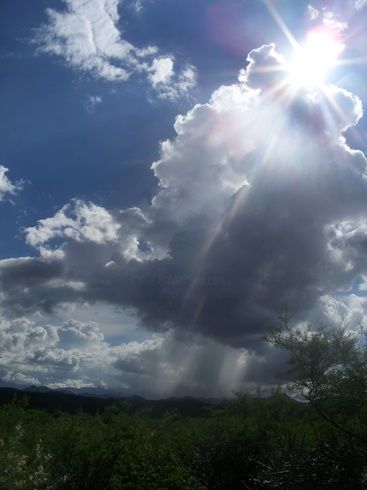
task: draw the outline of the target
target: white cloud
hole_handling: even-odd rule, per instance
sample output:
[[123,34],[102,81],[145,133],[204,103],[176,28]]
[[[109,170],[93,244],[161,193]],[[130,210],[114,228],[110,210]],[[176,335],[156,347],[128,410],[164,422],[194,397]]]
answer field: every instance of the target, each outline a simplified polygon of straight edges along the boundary
[[22,187],[22,183],[20,182],[15,183],[11,182],[7,176],[8,169],[0,164],[0,202],[8,195],[13,195],[17,193]]
[[331,325],[337,327],[341,326],[353,332],[357,332],[363,329],[366,333],[367,325],[367,298],[358,296],[354,294],[350,294],[337,297],[327,295],[321,298],[318,307],[315,312],[318,325]]
[[140,0],[136,0],[132,2],[132,6],[134,10],[138,13],[143,9],[143,2]]
[[177,75],[174,69],[174,59],[171,57],[166,57],[162,58],[156,58],[154,59],[150,69],[150,73],[148,77],[153,87],[157,92],[159,97],[168,100],[174,100],[182,96],[189,94],[196,84],[197,80],[197,73],[195,67],[188,65]]
[[[49,23],[41,27],[38,32],[38,36],[36,40],[39,44],[42,51],[64,57],[67,63],[84,71],[89,71],[100,77],[111,81],[116,80],[126,80],[129,76],[132,68],[136,62],[136,58],[140,53],[129,43],[121,38],[116,25],[119,18],[118,11],[118,0],[91,0],[87,2],[80,0],[65,0],[67,11],[59,12],[53,9],[47,9]],[[124,66],[118,66],[110,61],[115,59],[123,61]],[[154,52],[154,48],[149,48]]]
[[[139,239],[142,229],[148,225],[149,220],[139,208],[129,208],[114,215],[104,208],[91,203],[75,199],[58,211],[53,217],[39,220],[36,226],[25,228],[26,240],[29,245],[38,248],[43,257],[52,260],[63,256],[63,244],[71,240],[79,242],[88,242],[100,245],[109,243],[111,247],[115,247],[117,257],[123,256],[127,259],[144,260],[158,258],[162,255],[158,247],[155,251],[149,249],[141,250]],[[115,262],[111,260],[104,263],[106,268],[113,268]]]
[[171,57],[166,57],[157,59],[159,58],[154,59],[151,68],[151,72],[149,76],[149,80],[151,81],[153,87],[156,88],[160,84],[169,84],[174,73],[174,68],[173,70],[174,62]]
[[319,17],[320,13],[320,11],[312,6],[313,5],[308,5],[307,9],[307,13],[310,19],[313,20],[317,19]]
[[337,16],[334,12],[324,9],[323,12],[323,23],[330,28],[340,33],[343,32],[348,29],[348,23]]
[[187,65],[182,71],[179,75],[177,80],[178,90],[179,93],[184,93],[184,94],[188,92],[196,85],[197,81],[197,72],[196,68],[192,65]]
[[88,96],[86,99],[86,107],[89,112],[92,112],[95,108],[98,105],[102,103],[102,97],[98,96]]
[[[159,95],[163,97],[173,99],[186,94],[196,84],[196,77],[188,73],[186,67],[173,78],[175,60],[173,56],[164,56],[154,57],[158,52],[158,48],[154,46],[138,48],[123,38],[118,28],[120,0],[63,0],[66,6],[66,10],[47,9],[48,23],[43,25],[38,29],[35,42],[39,47],[39,51],[64,58],[67,64],[76,69],[89,73],[98,78],[113,82],[127,81],[132,74],[143,74],[147,76],[147,81],[151,83],[153,88],[157,88]],[[141,1],[134,4],[139,11],[141,7]],[[181,87],[174,87],[177,81]],[[164,94],[170,92],[169,96]]]
[[339,12],[334,9],[330,11],[327,7],[316,8],[312,5],[308,5],[307,10],[307,15],[310,21],[312,22],[316,21],[320,24],[320,21],[325,25],[339,33],[345,31],[348,27],[348,22],[344,18],[343,14],[346,14],[343,11]]
[[357,10],[359,10],[363,8],[367,5],[367,0],[356,0],[354,5]]
[[70,320],[61,325],[40,324],[24,319],[8,322],[3,321],[0,325],[0,343],[2,379],[8,382],[19,383],[30,383],[26,378],[32,379],[32,383],[51,385],[55,383],[62,384],[67,379],[79,379],[79,383],[100,385],[97,372],[108,358],[108,347],[104,341],[103,336],[96,325],[90,322],[84,323]]
[[367,293],[367,276],[362,276],[361,279],[361,283],[359,285],[358,291],[363,293]]
[[54,217],[45,219],[39,221],[36,227],[31,227],[26,230],[27,243],[33,246],[38,246],[56,238],[62,238],[66,237],[78,241],[86,240],[99,244],[117,240],[120,225],[116,223],[110,213],[103,208],[92,203],[86,203],[76,199],[72,204],[65,205]]

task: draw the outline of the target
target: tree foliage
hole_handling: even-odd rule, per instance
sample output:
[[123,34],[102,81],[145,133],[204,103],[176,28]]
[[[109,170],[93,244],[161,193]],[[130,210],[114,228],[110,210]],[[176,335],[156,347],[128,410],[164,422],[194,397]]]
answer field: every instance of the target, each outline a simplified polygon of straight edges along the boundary
[[345,328],[325,328],[313,329],[309,326],[305,328],[290,328],[287,319],[283,319],[283,326],[274,330],[266,337],[273,345],[287,352],[289,364],[291,368],[289,372],[293,379],[292,386],[303,399],[307,400],[322,418],[349,437],[357,440],[361,443],[367,444],[367,351],[364,332],[349,331]]

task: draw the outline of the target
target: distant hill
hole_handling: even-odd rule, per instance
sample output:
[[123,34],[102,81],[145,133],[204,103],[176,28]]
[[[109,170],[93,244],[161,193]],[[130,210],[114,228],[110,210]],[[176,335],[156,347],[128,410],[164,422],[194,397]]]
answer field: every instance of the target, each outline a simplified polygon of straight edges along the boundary
[[[125,407],[130,413],[142,411],[149,413],[154,417],[163,416],[166,412],[177,411],[183,416],[194,417],[200,417],[207,416],[209,411],[215,406],[224,406],[232,401],[220,398],[212,398],[174,397],[157,400],[148,400],[138,396],[122,397],[101,389],[83,389],[79,390],[71,389],[53,390],[43,386],[31,386],[24,388],[0,387],[0,406],[11,403],[28,408],[46,410],[50,412],[61,411],[73,414],[83,411],[87,413],[94,414],[110,406]],[[303,413],[307,407],[302,403],[281,393],[272,396],[259,398],[253,397],[253,403],[260,403],[265,406],[281,402],[284,407],[290,412]]]
[[175,398],[160,400],[149,400],[136,396],[126,398],[120,397],[109,397],[105,394],[101,396],[97,396],[94,394],[77,394],[71,393],[66,390],[60,391],[52,390],[46,387],[38,387],[32,386],[25,389],[20,389],[4,387],[0,387],[0,405],[12,403],[26,407],[50,411],[54,411],[58,410],[73,414],[81,411],[89,413],[95,413],[113,405],[126,407],[130,411],[146,411],[150,412],[152,416],[160,416],[169,411],[176,410],[183,415],[193,417],[198,417],[206,415],[209,408],[213,406],[213,400],[205,401],[192,398]]

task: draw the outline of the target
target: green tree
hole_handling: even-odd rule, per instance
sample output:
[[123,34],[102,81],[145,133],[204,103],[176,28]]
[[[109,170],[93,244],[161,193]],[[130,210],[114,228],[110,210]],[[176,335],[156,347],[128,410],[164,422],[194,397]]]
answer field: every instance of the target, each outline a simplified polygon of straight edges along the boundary
[[287,318],[283,318],[281,327],[273,331],[265,338],[275,346],[286,351],[288,355],[288,361],[291,367],[289,372],[292,376],[292,386],[304,399],[309,402],[319,415],[336,429],[351,438],[357,439],[367,446],[367,351],[363,332],[356,333],[345,328],[326,328],[312,329],[309,325],[307,329],[297,328],[291,328]]

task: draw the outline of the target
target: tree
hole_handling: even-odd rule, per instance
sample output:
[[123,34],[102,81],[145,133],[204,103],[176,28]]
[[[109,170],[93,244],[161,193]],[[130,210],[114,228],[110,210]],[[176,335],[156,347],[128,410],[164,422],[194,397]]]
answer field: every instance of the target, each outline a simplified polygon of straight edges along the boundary
[[345,328],[326,328],[312,329],[310,326],[306,328],[291,328],[287,317],[282,317],[282,327],[273,330],[266,339],[275,346],[288,352],[288,361],[291,367],[289,373],[293,378],[292,385],[305,400],[309,402],[321,417],[339,431],[350,438],[361,441],[367,446],[367,352],[363,334],[349,331]]

